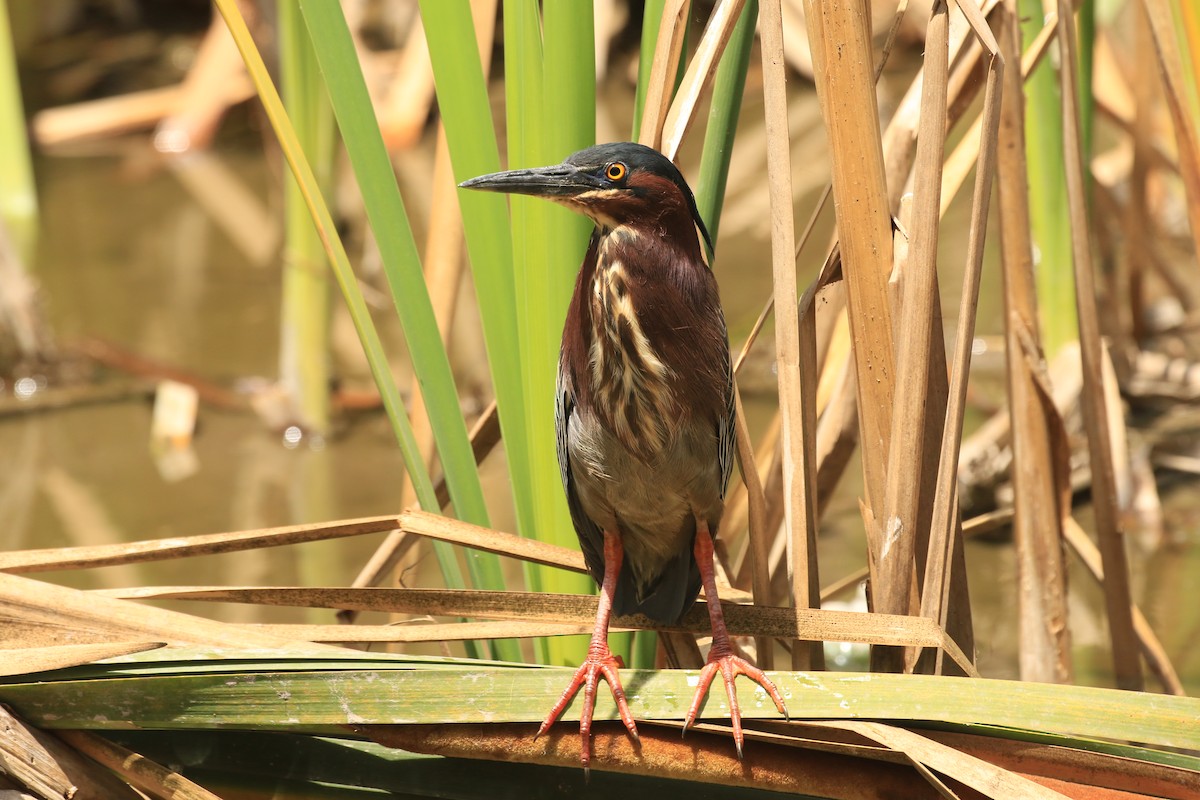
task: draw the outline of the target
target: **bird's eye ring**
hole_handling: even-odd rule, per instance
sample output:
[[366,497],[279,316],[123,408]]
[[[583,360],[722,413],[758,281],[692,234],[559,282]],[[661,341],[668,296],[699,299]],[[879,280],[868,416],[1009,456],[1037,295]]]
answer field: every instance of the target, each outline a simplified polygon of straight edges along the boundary
[[608,165],[605,171],[606,177],[614,181],[618,181],[624,178],[627,173],[627,168],[622,162],[615,162]]

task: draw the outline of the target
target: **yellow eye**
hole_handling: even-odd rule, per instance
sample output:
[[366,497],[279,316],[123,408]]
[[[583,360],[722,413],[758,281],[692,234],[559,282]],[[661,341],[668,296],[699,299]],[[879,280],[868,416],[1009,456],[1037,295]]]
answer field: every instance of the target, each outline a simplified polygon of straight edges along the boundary
[[622,162],[615,162],[607,166],[605,173],[609,180],[618,181],[624,178],[627,173],[627,168]]

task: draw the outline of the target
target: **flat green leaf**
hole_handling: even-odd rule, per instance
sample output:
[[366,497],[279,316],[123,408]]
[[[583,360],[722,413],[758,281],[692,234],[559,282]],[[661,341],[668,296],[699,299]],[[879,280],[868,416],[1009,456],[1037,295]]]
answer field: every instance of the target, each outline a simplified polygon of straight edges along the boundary
[[[50,728],[118,729],[135,727],[164,729],[250,728],[316,732],[351,724],[539,722],[558,697],[573,671],[559,668],[499,668],[483,665],[426,667],[377,663],[366,669],[279,671],[99,678],[0,684],[0,701],[8,703],[33,724]],[[771,672],[793,718],[936,722],[960,726],[988,725],[1062,736],[1133,742],[1155,748],[1200,749],[1200,699],[1104,689],[938,676]],[[683,720],[696,684],[697,672],[622,670],[622,678],[632,713],[638,719]],[[761,688],[748,681],[737,682],[743,718],[778,719],[778,713]],[[704,718],[728,717],[727,701],[717,687],[702,710]],[[599,693],[595,718],[617,719],[616,709],[608,692]],[[566,712],[565,719],[578,719],[578,700]],[[1192,758],[1190,769],[1200,767],[1200,760]]]
[[[301,0],[300,4],[333,107],[381,255],[385,273],[422,391],[455,512],[461,519],[488,527],[488,514],[449,362],[441,339],[412,233],[343,12],[335,0]],[[505,586],[498,558],[473,551],[466,560],[474,585],[499,589]],[[439,558],[444,564],[455,560],[452,548],[438,543]],[[519,659],[519,649],[510,644],[506,649],[508,658]]]
[[354,324],[383,404],[394,431],[418,498],[423,508],[437,510],[438,506],[432,483],[425,468],[403,404],[391,373],[382,345],[328,208],[321,194],[319,185],[268,71],[235,0],[216,0],[216,6],[226,23],[243,59],[313,220]]

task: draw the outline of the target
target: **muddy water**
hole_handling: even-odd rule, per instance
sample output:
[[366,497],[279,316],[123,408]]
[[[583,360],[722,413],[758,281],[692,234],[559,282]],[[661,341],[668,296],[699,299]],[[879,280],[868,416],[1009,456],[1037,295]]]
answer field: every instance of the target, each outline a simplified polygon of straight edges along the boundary
[[[139,400],[82,406],[52,413],[0,418],[0,517],[5,520],[0,546],[6,549],[91,544],[225,531],[397,511],[402,463],[383,415],[356,415],[321,447],[291,446],[251,414],[202,408],[195,448],[200,469],[182,480],[163,477],[148,447],[150,404]],[[169,170],[131,169],[128,155],[42,157],[37,165],[45,227],[38,267],[50,319],[64,344],[93,335],[229,386],[275,375],[278,355],[279,274],[278,265],[254,266]],[[1200,582],[1200,515],[1190,486],[1178,485],[1167,492],[1168,542],[1131,542],[1137,595],[1192,692],[1200,690],[1200,612],[1190,590]],[[748,331],[770,288],[767,207],[763,188],[761,107],[748,101],[734,158],[716,265],[735,347]],[[377,542],[375,538],[169,563],[131,566],[52,576],[69,584],[91,587],[176,584],[346,584]],[[1014,565],[1010,545],[1000,541],[970,543],[968,554],[981,669],[992,677],[1015,677]],[[826,178],[823,139],[812,93],[799,81],[792,81],[797,206],[805,217]],[[1080,682],[1110,684],[1101,599],[1085,574],[1072,572],[1072,620]],[[855,569],[866,558],[856,506],[857,481],[853,466],[841,497],[821,528],[822,577],[829,580]],[[271,171],[265,167],[254,136],[233,137],[218,148],[218,155],[262,202],[271,202]],[[329,613],[221,605],[202,611],[230,621],[332,621]],[[755,425],[764,425],[772,404],[764,390],[772,380],[770,356],[752,361],[744,378]],[[497,527],[512,529],[501,463],[495,457],[484,467]],[[965,210],[958,209],[940,245],[949,277],[962,262]],[[423,154],[400,165],[408,201],[420,204],[420,185],[428,186],[429,158]],[[600,118],[600,139],[622,138],[629,123],[616,112]],[[980,323],[982,333],[998,328],[997,291],[986,291]],[[947,329],[952,331],[957,304],[957,280],[948,278]],[[478,370],[460,362],[466,384],[478,382]],[[455,347],[461,361],[475,349],[469,340]],[[827,223],[816,234],[823,243],[830,233]],[[804,264],[802,280],[817,266]]]

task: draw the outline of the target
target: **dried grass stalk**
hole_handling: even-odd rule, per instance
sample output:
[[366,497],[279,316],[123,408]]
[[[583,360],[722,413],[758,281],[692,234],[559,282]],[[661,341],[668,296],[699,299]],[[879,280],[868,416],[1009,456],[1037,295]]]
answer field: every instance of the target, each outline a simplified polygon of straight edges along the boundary
[[1096,294],[1083,175],[1084,165],[1080,147],[1078,82],[1076,68],[1077,52],[1072,11],[1068,4],[1059,0],[1058,38],[1062,53],[1059,72],[1061,96],[1067,194],[1071,228],[1072,256],[1077,292],[1076,298],[1084,382],[1081,400],[1089,447],[1096,529],[1104,565],[1105,581],[1105,599],[1118,687],[1140,691],[1143,681],[1131,614],[1131,595],[1123,532],[1118,510],[1106,395],[1103,390],[1102,361],[1104,357],[1096,301]]
[[119,774],[133,785],[142,788],[153,796],[173,800],[221,800],[220,797],[176,772],[130,750],[88,731],[74,731],[65,730],[57,732],[58,736],[81,752]]
[[[979,152],[980,135],[983,119],[981,114],[972,124],[944,164],[941,213],[943,217],[969,175],[975,167]],[[1022,85],[1049,50],[1049,46],[1057,34],[1057,14],[1051,14],[1043,28],[1026,49],[1020,61],[1021,71],[1015,90],[1020,97]],[[1016,55],[1020,53],[1019,48],[1005,60],[1016,64]],[[997,27],[1003,25],[1002,21],[997,21]],[[1005,93],[1013,91],[1006,86]]]
[[[955,632],[963,622],[950,622],[955,614],[967,613],[961,543],[957,475],[968,380],[989,207],[996,162],[996,147],[1000,115],[1000,83],[1004,70],[1003,60],[983,14],[968,0],[959,0],[959,5],[989,58],[984,96],[984,117],[972,210],[948,398],[946,407],[936,490],[934,498],[921,605],[922,612]],[[938,660],[939,672],[944,660],[939,653]],[[952,565],[957,568],[952,576],[950,569]],[[961,646],[968,647],[967,641],[960,641]]]
[[[88,594],[98,600],[119,597],[124,599],[213,601],[316,608],[339,608],[456,617],[520,620],[560,624],[585,624],[594,619],[598,600],[593,596],[526,592],[428,589],[356,589],[329,587],[145,587],[123,590],[102,590]],[[812,609],[801,609],[742,605],[722,601],[727,629],[732,635],[759,636],[817,642],[826,640],[943,649],[967,674],[978,675],[969,661],[935,622],[927,618]],[[708,633],[709,625],[706,603],[699,601],[675,626],[661,626],[640,614],[613,618],[613,626],[684,633]]]
[[[41,646],[61,643],[65,633],[78,630],[99,634],[105,639],[180,642],[229,646],[294,648],[308,645],[265,635],[252,635],[234,626],[176,612],[146,606],[7,574],[0,575],[0,641],[11,646]],[[24,642],[9,638],[17,628],[24,633]]]
[[682,50],[688,15],[691,7],[691,0],[666,0],[664,8],[645,98],[638,142],[661,150],[662,134],[674,83],[674,77]]
[[[900,323],[896,332],[897,342],[896,387],[884,504],[884,538],[878,557],[878,584],[874,592],[875,609],[885,613],[908,613],[910,603],[921,488],[936,474],[938,450],[924,453],[929,376],[933,364],[931,335],[939,301],[936,276],[941,178],[947,114],[948,44],[948,6],[941,0],[934,1],[926,34],[921,116],[914,167],[914,197],[909,256],[901,271]],[[872,667],[886,671],[900,671],[903,667],[902,653],[879,651],[872,654]]]
[[696,111],[704,94],[711,86],[719,62],[735,26],[741,15],[745,0],[721,0],[712,13],[697,48],[690,61],[664,121],[661,152],[674,161],[682,141],[693,123]]
[[[1067,453],[1054,445],[1064,444],[1060,418],[1046,389],[1048,380],[1040,345],[1033,267],[1026,173],[1022,76],[1010,69],[1006,75],[1001,113],[998,198],[1004,292],[1007,391],[1013,453],[1012,477],[1015,499],[1013,526],[1017,561],[1017,599],[1020,648],[1019,665],[1021,679],[1043,682],[1069,682],[1071,678],[1070,648],[1061,524],[1063,494],[1068,488]],[[1016,0],[1007,0],[999,26],[1002,51],[1011,64],[1019,51],[1019,21]]]
[[58,764],[54,758],[34,736],[33,731],[4,707],[0,705],[0,774],[11,778],[41,800],[60,800],[73,797],[77,791],[75,785]]
[[[1165,94],[1174,127],[1180,170],[1186,194],[1188,216],[1196,252],[1200,254],[1200,136],[1195,115],[1190,110],[1182,76],[1186,73],[1176,39],[1170,4],[1162,0],[1143,0],[1155,46],[1156,61],[1166,90]],[[1180,4],[1185,9],[1189,7],[1189,1]],[[1193,61],[1199,54],[1192,53]],[[1189,13],[1195,15],[1194,8]]]
[[[816,519],[813,488],[808,477],[815,462],[812,438],[815,415],[815,326],[810,312],[802,356],[795,260],[795,235],[792,208],[791,171],[780,0],[764,0],[760,6],[760,30],[764,85],[767,145],[767,170],[772,221],[772,257],[779,398],[781,418],[782,488],[785,536],[788,544],[793,605],[797,608],[819,608],[819,585],[816,555]],[[793,649],[792,668],[808,670],[823,665],[823,656],[818,646],[797,644]]]
[[[261,632],[276,636],[319,643],[441,643],[455,641],[485,640],[590,634],[595,624],[581,623],[556,624],[540,622],[499,621],[438,623],[410,620],[406,623],[386,625],[258,624],[245,625],[250,632]],[[610,626],[611,633],[634,629]]]
[[[769,538],[774,530],[767,525],[767,505],[761,480],[757,468],[753,447],[745,420],[745,415],[740,392],[735,385],[735,430],[738,461],[745,491],[747,520],[747,545],[743,565],[749,568],[751,584],[755,602],[764,605],[770,604],[770,570],[768,556]],[[757,660],[760,668],[769,669],[773,664],[773,648],[766,639],[756,640]]]
[[[144,796],[129,786],[107,770],[84,756],[55,736],[29,725],[9,712],[6,708],[0,706],[0,774],[14,780],[43,800],[144,800]],[[23,793],[21,799],[31,796]]]
[[[1149,666],[1169,694],[1184,696],[1186,692],[1163,646],[1140,608],[1134,604],[1131,609],[1134,631],[1138,638],[1140,649]],[[1062,529],[1066,542],[1095,579],[1104,586],[1104,574],[1100,551],[1072,516],[1068,515],[1063,518]]]
[[[806,0],[805,7],[818,93],[830,141],[834,198],[853,344],[866,495],[866,526],[872,566],[878,559],[883,542],[877,521],[882,521],[894,392],[893,373],[895,358],[891,309],[888,300],[887,281],[892,262],[892,239],[870,43],[870,23],[864,6],[850,0],[822,3]],[[836,68],[828,59],[836,53]]]
[[389,531],[400,527],[400,518],[393,515],[336,521],[329,523],[307,524],[255,530],[149,540],[117,544],[16,551],[0,553],[0,571],[14,574],[120,565],[241,551]]

